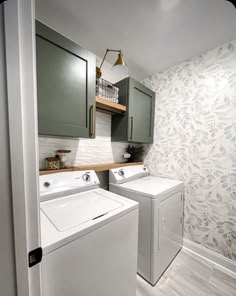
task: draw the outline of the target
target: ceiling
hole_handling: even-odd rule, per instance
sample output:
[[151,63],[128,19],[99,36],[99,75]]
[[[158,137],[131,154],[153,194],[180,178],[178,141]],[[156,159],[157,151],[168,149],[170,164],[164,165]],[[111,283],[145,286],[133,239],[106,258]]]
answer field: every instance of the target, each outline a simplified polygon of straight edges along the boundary
[[[129,68],[129,74],[137,79],[142,79],[185,60],[215,47],[236,38],[236,11],[231,3],[223,0],[94,0],[36,0],[36,18],[42,21],[73,40],[83,47],[90,50],[100,57],[104,55],[106,48],[122,49]],[[108,59],[112,64],[117,57],[111,53]]]

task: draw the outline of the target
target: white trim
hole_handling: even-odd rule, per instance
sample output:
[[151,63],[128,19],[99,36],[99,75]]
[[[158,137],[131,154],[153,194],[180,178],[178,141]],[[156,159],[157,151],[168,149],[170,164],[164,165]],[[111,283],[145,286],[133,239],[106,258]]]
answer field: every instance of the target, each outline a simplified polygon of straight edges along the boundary
[[40,246],[39,213],[38,178],[38,151],[37,128],[37,108],[36,85],[35,46],[35,32],[34,25],[35,21],[34,12],[34,0],[12,0],[4,3],[6,55],[7,86],[9,125],[10,147],[13,214],[15,251],[17,290],[17,296],[41,296],[40,273],[40,264],[30,268],[28,266],[28,252]]
[[16,289],[15,264],[15,254],[13,230],[12,196],[11,189],[10,155],[9,137],[8,116],[7,102],[6,75],[5,47],[4,14],[4,8],[3,4],[0,4],[0,142],[0,161],[1,165],[0,178],[0,231],[1,235],[0,244],[0,290],[1,290],[0,294],[5,295],[16,295],[17,290]]
[[183,243],[183,247],[187,250],[209,261],[210,261],[221,268],[228,270],[230,272],[234,273],[234,276],[236,276],[236,262],[233,261],[223,256],[204,247],[196,243],[184,238]]

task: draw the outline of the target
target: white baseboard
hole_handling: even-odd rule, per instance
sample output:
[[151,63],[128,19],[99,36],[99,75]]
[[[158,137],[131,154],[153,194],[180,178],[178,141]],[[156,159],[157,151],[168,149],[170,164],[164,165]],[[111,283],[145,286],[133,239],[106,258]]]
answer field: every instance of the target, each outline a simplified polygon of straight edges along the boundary
[[198,244],[187,239],[184,239],[183,246],[185,249],[207,260],[212,262],[212,263],[217,265],[221,268],[228,270],[230,272],[234,273],[234,276],[236,276],[236,262],[229,259],[223,256],[204,247]]

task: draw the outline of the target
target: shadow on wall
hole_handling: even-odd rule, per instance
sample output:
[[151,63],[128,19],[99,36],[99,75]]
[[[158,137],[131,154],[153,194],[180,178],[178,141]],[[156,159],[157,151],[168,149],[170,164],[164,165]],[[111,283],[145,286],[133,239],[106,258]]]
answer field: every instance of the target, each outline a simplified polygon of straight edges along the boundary
[[[153,144],[145,144],[144,147],[144,162],[146,160],[148,155],[149,155],[151,148],[152,150]],[[155,135],[154,133],[154,137],[155,139]]]

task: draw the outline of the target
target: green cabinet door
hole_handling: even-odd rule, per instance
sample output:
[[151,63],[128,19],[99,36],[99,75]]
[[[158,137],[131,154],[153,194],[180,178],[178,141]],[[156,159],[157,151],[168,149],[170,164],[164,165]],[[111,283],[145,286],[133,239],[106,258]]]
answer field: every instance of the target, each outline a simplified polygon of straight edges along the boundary
[[116,115],[112,117],[112,141],[124,141],[134,143],[153,143],[154,120],[155,100],[155,93],[151,90],[139,82],[129,77],[117,83],[117,85],[119,88],[119,93],[120,103],[127,106],[127,111],[125,115]]
[[128,132],[128,140],[132,142],[143,143],[152,143],[153,141],[154,114],[155,94],[154,92],[146,87],[142,84],[138,82],[131,78],[130,77],[129,88],[129,109]]
[[82,138],[94,137],[95,105],[95,56],[88,51],[83,49],[75,43],[54,31],[41,23],[36,21],[36,51],[37,73],[38,114],[38,126],[40,135],[47,135],[69,137],[84,137]]

